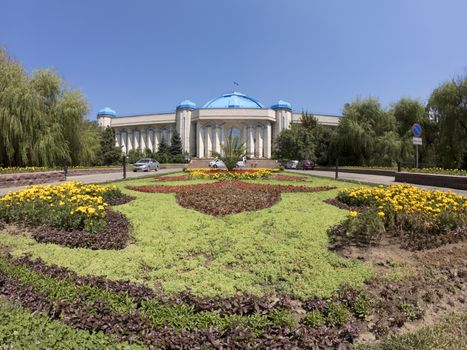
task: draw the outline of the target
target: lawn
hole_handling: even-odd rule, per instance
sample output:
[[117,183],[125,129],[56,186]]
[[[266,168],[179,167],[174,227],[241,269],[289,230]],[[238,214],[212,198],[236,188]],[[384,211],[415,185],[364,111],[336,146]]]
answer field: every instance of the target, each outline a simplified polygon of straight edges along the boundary
[[[285,181],[255,180],[262,183],[316,186],[337,186],[335,190],[313,193],[281,193],[281,200],[270,208],[220,217],[209,216],[193,210],[183,208],[176,203],[175,194],[145,193],[128,190],[125,186],[158,185],[153,178],[123,181],[114,183],[125,193],[137,197],[134,201],[114,208],[128,217],[133,227],[133,243],[123,250],[102,250],[72,249],[52,244],[40,244],[31,238],[0,232],[1,243],[16,256],[29,253],[50,263],[67,267],[81,275],[102,275],[115,280],[128,280],[142,283],[170,294],[188,290],[197,295],[210,296],[229,296],[241,291],[256,295],[288,293],[303,298],[315,295],[328,296],[342,284],[347,283],[359,286],[372,275],[371,266],[359,261],[342,258],[328,250],[327,229],[344,218],[348,212],[322,202],[323,200],[335,197],[339,188],[353,186],[352,184],[325,179],[310,177],[304,182],[296,183]],[[193,180],[189,181],[165,182],[162,185],[179,185],[211,182],[208,180]]]

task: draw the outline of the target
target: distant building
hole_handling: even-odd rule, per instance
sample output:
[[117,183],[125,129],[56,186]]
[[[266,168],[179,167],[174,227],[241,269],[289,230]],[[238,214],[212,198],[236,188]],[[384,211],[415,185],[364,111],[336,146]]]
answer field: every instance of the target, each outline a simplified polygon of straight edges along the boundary
[[[230,135],[237,137],[246,145],[247,155],[252,158],[271,158],[272,146],[273,141],[282,130],[289,128],[291,123],[300,122],[301,114],[293,112],[290,103],[280,100],[269,108],[252,98],[238,92],[231,92],[223,95],[208,102],[202,107],[198,108],[195,103],[185,100],[178,105],[175,112],[158,114],[136,115],[117,117],[116,112],[109,108],[104,108],[98,112],[97,119],[100,126],[114,128],[116,135],[116,144],[126,153],[133,149],[150,149],[156,152],[159,144],[162,139],[169,143],[173,130],[177,130],[181,137],[183,150],[198,158],[210,158],[212,151],[220,152],[220,147],[224,139]],[[338,124],[339,116],[327,115],[315,115],[320,124],[334,126]]]

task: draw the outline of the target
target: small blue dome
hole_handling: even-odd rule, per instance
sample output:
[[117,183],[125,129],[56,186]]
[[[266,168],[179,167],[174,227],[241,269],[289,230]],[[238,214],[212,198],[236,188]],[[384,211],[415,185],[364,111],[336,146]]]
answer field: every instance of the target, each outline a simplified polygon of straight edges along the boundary
[[106,107],[98,111],[97,116],[102,116],[106,115],[114,117],[116,117],[116,112],[110,108],[108,107]]
[[184,100],[178,104],[177,109],[191,109],[191,110],[196,108],[196,104],[193,102],[189,100]]
[[234,92],[230,93],[227,93],[206,103],[202,108],[264,108],[264,106],[258,101],[239,92]]
[[291,104],[288,102],[281,100],[279,100],[279,101],[271,106],[271,109],[275,110],[278,109],[286,109],[291,110]]

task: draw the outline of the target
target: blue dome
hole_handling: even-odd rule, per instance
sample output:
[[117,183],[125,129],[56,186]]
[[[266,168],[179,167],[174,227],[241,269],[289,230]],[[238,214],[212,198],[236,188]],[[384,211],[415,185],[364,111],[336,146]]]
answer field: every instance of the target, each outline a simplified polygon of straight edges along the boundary
[[231,93],[227,93],[206,103],[202,108],[265,108],[262,104],[254,99],[243,94],[238,92],[233,92]]
[[271,109],[275,110],[278,109],[286,109],[291,110],[291,104],[288,102],[281,100],[279,100],[279,101],[271,106]]
[[196,104],[193,102],[189,100],[185,100],[181,102],[180,102],[178,106],[177,105],[177,109],[194,109],[196,108]]
[[110,108],[108,107],[106,107],[98,111],[97,116],[109,115],[113,117],[116,117],[116,112]]

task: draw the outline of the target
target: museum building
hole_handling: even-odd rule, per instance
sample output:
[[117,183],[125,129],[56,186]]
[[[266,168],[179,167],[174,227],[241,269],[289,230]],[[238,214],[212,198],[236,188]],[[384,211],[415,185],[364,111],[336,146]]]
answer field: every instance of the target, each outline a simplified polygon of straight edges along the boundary
[[[173,131],[177,130],[181,138],[183,150],[189,153],[192,157],[205,158],[210,158],[213,151],[219,152],[224,139],[230,135],[237,137],[245,144],[248,157],[253,158],[271,158],[273,141],[279,134],[283,130],[290,127],[291,123],[300,122],[301,114],[293,111],[290,103],[280,100],[268,108],[255,99],[238,92],[230,92],[216,98],[199,107],[189,100],[182,101],[173,113],[168,113],[122,116],[117,116],[115,111],[107,107],[99,111],[97,115],[98,124],[103,127],[110,127],[115,130],[116,144],[126,153],[133,149],[150,149],[155,152],[163,138],[169,144]],[[338,126],[339,116],[314,114],[320,124],[334,126]]]

